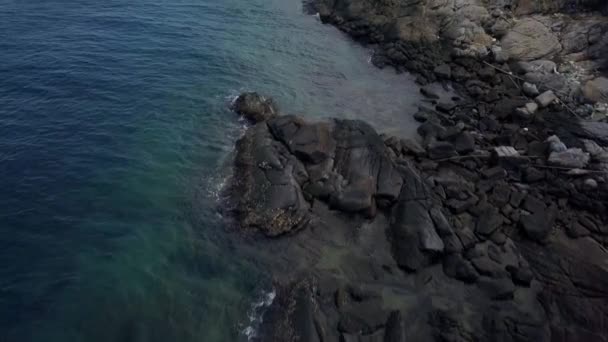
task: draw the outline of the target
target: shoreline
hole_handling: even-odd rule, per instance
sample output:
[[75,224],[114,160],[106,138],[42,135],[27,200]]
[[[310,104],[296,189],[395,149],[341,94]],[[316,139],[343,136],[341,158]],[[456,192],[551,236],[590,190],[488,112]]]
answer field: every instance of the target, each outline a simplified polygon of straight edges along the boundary
[[[604,309],[608,303],[608,268],[604,262],[608,257],[608,126],[600,105],[593,108],[584,104],[597,94],[603,100],[603,87],[571,89],[574,80],[554,71],[564,66],[550,61],[502,61],[496,45],[487,46],[488,54],[478,54],[479,46],[460,42],[458,49],[469,54],[454,56],[440,45],[386,43],[380,38],[369,23],[337,20],[336,11],[321,9],[321,19],[334,24],[357,39],[380,41],[383,50],[374,61],[382,66],[392,63],[397,59],[384,59],[397,44],[401,52],[421,64],[400,64],[395,66],[420,73],[421,92],[435,103],[411,114],[422,124],[418,130],[422,142],[381,135],[363,121],[333,119],[313,123],[294,116],[280,114],[273,102],[254,93],[244,94],[234,103],[234,110],[254,123],[236,145],[235,178],[229,190],[237,220],[243,230],[257,232],[284,246],[276,250],[284,260],[281,271],[274,270],[276,297],[264,317],[259,341],[389,341],[420,340],[454,341],[487,340],[546,341],[584,339],[603,341],[607,334]],[[436,81],[452,83],[461,95],[456,100],[427,85]],[[519,24],[509,13],[491,17],[513,19],[512,25]],[[566,86],[548,89],[549,82]]]

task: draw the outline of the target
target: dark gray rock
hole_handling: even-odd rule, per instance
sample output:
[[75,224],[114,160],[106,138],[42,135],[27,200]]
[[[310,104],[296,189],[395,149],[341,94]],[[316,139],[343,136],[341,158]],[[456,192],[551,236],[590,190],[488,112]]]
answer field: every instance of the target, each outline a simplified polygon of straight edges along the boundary
[[435,67],[434,71],[435,75],[441,79],[443,79],[447,80],[451,79],[452,72],[450,66],[446,64],[444,64],[436,67]]
[[557,214],[555,206],[543,211],[535,212],[529,215],[523,215],[520,219],[520,224],[524,231],[527,236],[531,239],[538,242],[543,242],[547,238],[551,231]]
[[535,98],[536,103],[538,104],[540,108],[544,108],[557,101],[558,99],[554,92],[550,90],[548,90]]
[[529,287],[534,277],[532,270],[528,267],[523,266],[515,267],[510,265],[505,268],[510,274],[512,278],[513,283],[520,286]]
[[515,287],[511,279],[507,278],[500,278],[496,279],[490,278],[480,278],[479,281],[479,286],[482,291],[488,295],[490,299],[497,300],[508,300],[513,299]]
[[470,133],[466,132],[460,132],[454,136],[449,139],[458,153],[463,154],[469,153],[475,151],[475,139]]
[[414,140],[410,139],[402,139],[400,142],[403,152],[406,154],[422,157],[426,155],[426,151],[419,143]]
[[501,226],[503,222],[503,218],[501,214],[495,209],[493,208],[488,210],[484,211],[477,221],[476,229],[476,233],[483,236],[488,237],[497,229]]
[[565,151],[561,152],[553,152],[549,155],[548,162],[553,165],[561,167],[572,168],[582,168],[586,167],[589,162],[590,158],[589,154],[585,152],[578,148],[570,148]]
[[430,158],[435,160],[440,159],[444,159],[456,156],[457,154],[454,145],[448,142],[437,141],[430,143],[427,149]]
[[400,311],[396,310],[391,312],[388,319],[386,323],[385,329],[384,342],[405,342],[405,332],[403,319]]
[[445,257],[443,261],[443,269],[444,273],[448,276],[462,281],[468,283],[472,283],[476,282],[479,276],[475,269],[470,262],[466,260],[461,256],[457,254],[452,254]]
[[373,203],[372,199],[376,189],[373,179],[366,177],[361,177],[355,182],[348,185],[341,191],[331,198],[330,203],[336,209],[347,212],[358,212],[368,210],[372,207]]

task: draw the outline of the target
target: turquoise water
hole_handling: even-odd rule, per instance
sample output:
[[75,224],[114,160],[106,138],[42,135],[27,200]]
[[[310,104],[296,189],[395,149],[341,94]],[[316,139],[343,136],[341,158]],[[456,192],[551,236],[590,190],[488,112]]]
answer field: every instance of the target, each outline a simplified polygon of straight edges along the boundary
[[240,332],[250,323],[246,313],[262,291],[269,289],[270,275],[249,251],[243,251],[218,212],[218,194],[229,172],[230,154],[245,125],[226,108],[231,98],[243,90],[256,90],[275,97],[283,110],[312,117],[336,116],[367,119],[380,129],[406,135],[412,132],[411,108],[419,100],[409,76],[374,69],[368,62],[370,52],[352,43],[337,30],[320,24],[314,16],[304,15],[298,0],[106,0],[0,0],[0,189],[0,341],[232,341],[244,338]]

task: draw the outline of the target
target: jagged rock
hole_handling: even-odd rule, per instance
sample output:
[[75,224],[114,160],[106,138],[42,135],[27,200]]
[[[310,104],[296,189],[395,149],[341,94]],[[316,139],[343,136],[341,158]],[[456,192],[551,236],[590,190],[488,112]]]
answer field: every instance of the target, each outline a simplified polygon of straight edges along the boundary
[[549,155],[548,162],[553,165],[569,168],[582,168],[586,167],[590,159],[589,153],[584,152],[578,148],[570,148],[565,151],[561,152],[553,152]]
[[372,207],[373,203],[372,199],[375,192],[375,185],[372,178],[367,177],[362,177],[355,182],[348,185],[341,191],[336,196],[332,196],[330,202],[332,206],[339,210],[347,212],[356,212],[368,210]]
[[255,92],[251,92],[249,93],[244,93],[238,96],[232,105],[234,111],[255,123],[268,120],[276,116],[278,111],[274,102],[271,98],[267,98]]
[[351,303],[341,310],[340,315],[340,319],[338,323],[338,330],[343,333],[360,334],[370,334],[383,327],[386,322],[387,313],[382,308],[380,300],[368,300],[360,302],[355,302]]
[[566,232],[569,237],[574,239],[587,236],[591,235],[590,231],[577,221],[573,221],[567,228]]
[[536,102],[540,108],[544,108],[548,106],[558,100],[558,99],[554,92],[550,90],[547,91],[537,96],[535,99]]
[[507,176],[507,172],[503,167],[497,166],[492,168],[483,170],[482,174],[486,179],[491,180],[498,180],[503,179]]
[[430,86],[425,86],[420,88],[420,92],[425,96],[431,99],[439,99],[440,97],[439,93],[434,87]]
[[464,259],[458,254],[452,254],[445,257],[443,263],[443,269],[444,273],[448,276],[468,283],[472,283],[476,282],[479,276],[475,269],[470,262]]
[[552,152],[563,152],[567,150],[566,146],[556,135],[552,135],[546,139],[546,143],[550,144],[549,145],[549,151]]
[[499,278],[506,277],[508,274],[504,267],[498,263],[492,260],[486,256],[482,256],[484,257],[474,258],[470,261],[474,267],[480,275],[486,276],[494,278]]
[[584,181],[583,185],[585,189],[586,190],[590,191],[594,190],[598,188],[598,183],[594,179],[590,178]]
[[537,182],[545,178],[545,173],[533,167],[529,167],[525,169],[524,173],[524,177],[525,181],[530,183]]

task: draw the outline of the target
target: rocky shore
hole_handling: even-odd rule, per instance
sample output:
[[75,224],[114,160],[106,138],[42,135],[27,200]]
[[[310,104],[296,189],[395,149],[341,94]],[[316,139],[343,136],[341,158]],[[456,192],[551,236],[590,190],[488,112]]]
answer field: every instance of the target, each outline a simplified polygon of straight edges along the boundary
[[261,341],[608,341],[608,125],[606,118],[608,83],[602,74],[607,66],[608,19],[601,14],[608,9],[604,1],[498,1],[320,0],[312,4],[324,22],[332,23],[359,40],[375,46],[374,64],[415,72],[428,102],[412,115],[420,122],[418,139],[380,135],[366,122],[339,119],[311,123],[298,116],[280,115],[273,101],[254,93],[243,94],[234,102],[234,110],[253,123],[237,144],[234,176],[228,192],[239,227],[244,231],[290,242],[281,255],[288,265],[275,275],[277,295],[260,328]]

